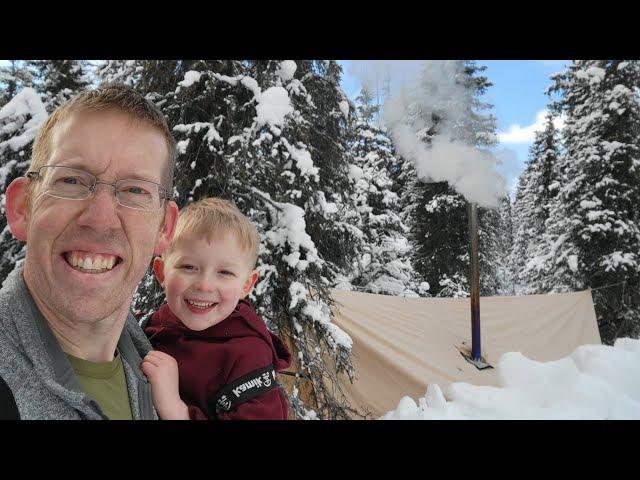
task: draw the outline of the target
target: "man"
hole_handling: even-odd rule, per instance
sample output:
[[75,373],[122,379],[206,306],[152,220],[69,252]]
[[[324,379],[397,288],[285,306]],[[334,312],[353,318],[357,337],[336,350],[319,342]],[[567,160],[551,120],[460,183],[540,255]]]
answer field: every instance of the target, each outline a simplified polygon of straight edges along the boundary
[[130,311],[132,297],[153,256],[161,254],[171,240],[177,217],[177,206],[170,198],[175,160],[175,142],[159,109],[131,88],[118,85],[108,85],[81,94],[54,112],[42,126],[34,142],[31,168],[25,177],[15,179],[6,190],[6,216],[13,235],[28,245],[24,265],[7,278],[0,292],[0,376],[10,391],[21,419],[158,419],[153,407],[150,387],[140,369],[141,358],[152,348]]

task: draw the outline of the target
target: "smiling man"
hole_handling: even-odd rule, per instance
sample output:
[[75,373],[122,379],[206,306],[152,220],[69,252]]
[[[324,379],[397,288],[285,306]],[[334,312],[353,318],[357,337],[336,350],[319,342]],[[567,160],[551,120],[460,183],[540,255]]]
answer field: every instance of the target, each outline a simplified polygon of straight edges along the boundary
[[0,293],[0,376],[10,389],[21,419],[157,419],[152,403],[150,387],[140,369],[141,358],[152,348],[130,312],[132,297],[153,256],[163,253],[171,239],[177,217],[177,206],[170,198],[175,160],[175,142],[159,109],[132,89],[119,85],[107,85],[79,95],[53,113],[43,125],[34,142],[31,168],[25,177],[15,179],[6,190],[6,215],[13,235],[28,245],[23,269],[18,269],[6,280]]

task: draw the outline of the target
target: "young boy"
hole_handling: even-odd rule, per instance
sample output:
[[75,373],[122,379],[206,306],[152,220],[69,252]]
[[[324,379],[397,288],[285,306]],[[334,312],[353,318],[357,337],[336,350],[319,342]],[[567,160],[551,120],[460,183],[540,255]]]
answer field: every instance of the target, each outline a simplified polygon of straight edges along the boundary
[[254,268],[258,257],[259,237],[253,225],[232,203],[221,199],[207,198],[189,205],[180,212],[173,240],[163,256],[154,259],[153,271],[165,291],[167,301],[151,317],[144,329],[155,349],[145,356],[141,367],[151,384],[154,404],[161,419],[287,419],[287,400],[275,381],[275,372],[290,366],[290,355],[280,338],[269,332],[262,320],[244,299],[255,285],[258,275]]

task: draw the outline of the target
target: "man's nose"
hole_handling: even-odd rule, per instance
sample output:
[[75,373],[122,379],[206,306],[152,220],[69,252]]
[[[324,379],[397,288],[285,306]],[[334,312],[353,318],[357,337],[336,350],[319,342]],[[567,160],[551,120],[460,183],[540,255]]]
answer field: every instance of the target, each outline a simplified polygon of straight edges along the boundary
[[120,221],[117,212],[118,204],[114,194],[114,187],[110,185],[106,185],[98,183],[95,187],[95,190],[90,198],[84,201],[85,206],[78,220],[79,225],[87,226],[98,229],[103,229],[116,228],[120,226]]

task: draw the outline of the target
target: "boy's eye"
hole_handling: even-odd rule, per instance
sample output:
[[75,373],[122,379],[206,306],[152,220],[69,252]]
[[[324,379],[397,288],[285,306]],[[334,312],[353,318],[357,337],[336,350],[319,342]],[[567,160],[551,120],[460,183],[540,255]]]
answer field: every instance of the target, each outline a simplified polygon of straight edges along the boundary
[[223,270],[219,272],[221,273],[221,274],[226,276],[230,275],[232,276],[235,274],[232,272],[227,270]]
[[185,264],[184,266],[183,264],[180,268],[188,270],[193,270],[195,267],[193,265],[189,265]]

